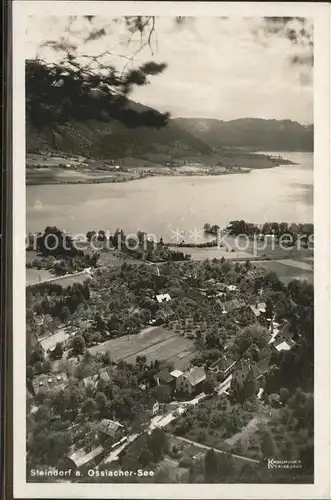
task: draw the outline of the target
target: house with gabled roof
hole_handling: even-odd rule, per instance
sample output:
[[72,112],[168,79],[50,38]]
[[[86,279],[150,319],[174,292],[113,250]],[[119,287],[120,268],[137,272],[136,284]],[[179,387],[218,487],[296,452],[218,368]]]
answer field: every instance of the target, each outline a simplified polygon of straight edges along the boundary
[[261,315],[265,314],[266,310],[266,303],[264,302],[256,302],[255,304],[251,304],[249,307],[253,314],[255,318],[259,318]]
[[290,328],[290,324],[289,323],[285,323],[285,325],[278,331],[278,335],[274,338],[272,343],[271,344],[278,352],[287,351],[291,350],[295,345],[295,342],[292,337],[293,333]]
[[53,334],[47,336],[41,339],[39,339],[39,343],[41,347],[45,353],[49,353],[53,351],[58,343],[62,345],[63,345],[67,342],[70,337],[70,336],[64,329],[60,329],[59,331]]
[[110,438],[115,441],[116,441],[122,437],[124,430],[124,426],[118,422],[113,420],[107,419],[102,419],[98,426],[98,431],[100,435],[100,436]]
[[236,311],[243,309],[245,305],[245,303],[243,300],[239,299],[233,299],[225,302],[221,302],[220,300],[219,304],[222,308],[225,314],[226,313]]
[[159,372],[155,375],[154,376],[155,382],[156,380],[157,385],[164,384],[170,384],[173,382],[173,378],[168,368],[165,368]]
[[182,375],[183,375],[183,372],[180,370],[177,369],[173,370],[170,374],[175,380]]
[[72,468],[75,470],[81,469],[92,468],[96,466],[102,460],[106,453],[102,445],[98,445],[91,450],[87,452],[84,448],[76,449],[75,450],[75,446],[71,447],[71,451],[69,455],[64,459],[67,469]]
[[185,392],[190,394],[194,392],[202,391],[204,381],[206,380],[206,376],[205,372],[203,368],[194,366],[190,369],[178,375],[176,379],[176,390],[179,392]]
[[210,365],[208,369],[211,376],[219,381],[224,380],[228,376],[235,370],[238,360],[231,357],[222,356]]
[[85,387],[89,387],[93,389],[96,389],[100,381],[101,382],[110,382],[110,377],[105,368],[98,373],[94,375],[89,377],[85,377],[83,380],[83,383]]

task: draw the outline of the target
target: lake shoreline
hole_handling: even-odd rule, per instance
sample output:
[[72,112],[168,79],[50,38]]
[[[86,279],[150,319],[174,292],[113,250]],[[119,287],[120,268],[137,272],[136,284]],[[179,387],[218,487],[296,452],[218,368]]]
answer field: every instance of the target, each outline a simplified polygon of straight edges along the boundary
[[[223,172],[219,173],[214,171],[209,173],[201,173],[195,172],[194,174],[184,173],[179,173],[167,174],[163,172],[161,173],[152,173],[148,175],[133,177],[118,177],[114,178],[109,177],[94,179],[79,178],[62,180],[61,179],[43,180],[34,181],[33,179],[26,177],[26,186],[31,185],[35,186],[42,185],[52,185],[75,184],[111,184],[120,183],[131,182],[154,177],[198,177],[221,176],[231,175],[238,174],[246,174],[251,172],[251,170],[243,170],[239,171],[233,171]],[[275,168],[273,167],[264,167],[267,168]]]
[[26,165],[26,186],[53,185],[78,184],[111,184],[127,182],[156,177],[196,177],[225,176],[239,174],[248,174],[252,171],[270,169],[286,165],[292,166],[297,164],[290,160],[282,158],[277,158],[277,164],[276,160],[270,161],[270,158],[266,157],[266,161],[256,167],[232,166],[207,166],[191,167],[179,166],[165,169],[161,166],[149,167],[145,169],[138,168],[128,168],[124,170],[107,170],[109,171],[100,170],[82,169],[78,167],[66,168],[58,166],[39,167],[32,165]]
[[184,233],[191,243],[195,242],[193,238],[195,229],[201,229],[207,221],[215,222],[222,227],[232,220],[245,219],[255,223],[276,220],[288,222],[312,222],[312,199],[313,173],[312,156],[296,154],[289,158],[301,166],[281,166],[274,168],[251,170],[250,175],[166,176],[143,177],[140,182],[85,184],[28,185],[26,189],[27,193],[27,231],[34,232],[51,224],[73,233],[77,231],[84,234],[92,228],[109,228],[115,231],[116,227],[122,227],[129,233],[142,229],[158,237],[162,236],[165,241],[174,242],[175,232]]

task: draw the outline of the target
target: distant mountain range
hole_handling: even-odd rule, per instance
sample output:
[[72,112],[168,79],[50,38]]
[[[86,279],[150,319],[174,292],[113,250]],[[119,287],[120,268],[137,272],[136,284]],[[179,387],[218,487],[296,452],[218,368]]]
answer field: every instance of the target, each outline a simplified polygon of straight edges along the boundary
[[177,118],[172,120],[181,127],[195,136],[213,148],[233,147],[236,148],[247,148],[252,150],[273,151],[313,151],[313,125],[305,126],[290,120],[271,120],[251,118],[247,118],[225,121],[214,119],[188,118]]
[[[69,121],[62,124],[58,123],[50,127],[34,128],[27,116],[27,153],[37,153],[43,151],[58,151],[102,158],[122,158],[127,157],[147,159],[159,163],[173,159],[184,159],[193,160],[199,157],[201,161],[206,157],[211,157],[221,154],[223,149],[229,149],[242,148],[250,150],[277,151],[313,151],[313,127],[286,120],[239,119],[226,122],[214,119],[190,118],[180,118],[170,119],[167,125],[158,129],[149,127],[140,127],[129,129],[117,120],[89,120]],[[130,101],[129,105],[135,110],[146,111],[150,108]]]

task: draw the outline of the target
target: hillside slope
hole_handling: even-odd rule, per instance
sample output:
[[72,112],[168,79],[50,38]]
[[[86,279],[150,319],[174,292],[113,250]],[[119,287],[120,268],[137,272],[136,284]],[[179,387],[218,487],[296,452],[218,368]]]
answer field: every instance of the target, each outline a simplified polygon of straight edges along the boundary
[[313,125],[305,126],[290,120],[271,120],[248,118],[226,121],[214,119],[186,118],[177,118],[172,120],[177,124],[213,148],[232,147],[242,147],[254,150],[271,151],[313,151]]
[[[62,152],[102,158],[118,158],[129,157],[150,158],[157,162],[173,159],[194,159],[198,157],[211,157],[218,153],[224,148],[245,148],[250,150],[275,151],[313,151],[313,126],[304,126],[289,120],[280,121],[248,118],[229,121],[223,121],[215,119],[193,118],[178,118],[170,119],[166,125],[159,128],[143,126],[128,129],[120,120],[112,118],[75,120],[71,119],[64,123],[54,123],[50,126],[34,127],[28,115],[26,135],[27,147],[27,153],[37,153],[41,151]],[[128,101],[128,108],[136,112],[144,113],[155,110],[132,101]]]
[[128,128],[118,121],[113,119],[107,120],[71,120],[63,124],[55,124],[50,127],[34,128],[28,117],[27,126],[27,153],[37,153],[41,151],[59,151],[103,158],[116,158],[128,156],[137,157],[147,157],[151,155],[181,158],[189,155],[211,155],[213,152],[211,147],[172,120],[169,120],[168,124],[160,128],[145,127]]

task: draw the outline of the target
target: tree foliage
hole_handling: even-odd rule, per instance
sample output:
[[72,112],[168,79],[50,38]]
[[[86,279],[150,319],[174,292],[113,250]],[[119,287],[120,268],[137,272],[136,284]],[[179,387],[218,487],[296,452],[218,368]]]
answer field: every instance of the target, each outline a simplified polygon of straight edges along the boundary
[[[56,62],[49,63],[39,58],[26,61],[26,102],[28,119],[34,127],[39,128],[60,125],[73,120],[98,120],[107,121],[111,118],[117,120],[130,128],[142,126],[161,127],[167,123],[170,114],[158,112],[152,109],[142,110],[128,104],[128,97],[134,88],[150,84],[149,78],[163,72],[167,64],[150,61],[136,65],[136,56],[147,46],[152,46],[152,39],[155,34],[155,18],[151,16],[133,16],[126,18],[127,39],[138,33],[141,38],[141,45],[130,57],[122,56],[127,61],[123,68],[116,67],[110,62],[113,55],[110,51],[92,55],[88,47],[91,41],[105,38],[109,25],[96,29],[93,24],[94,17],[89,16],[87,27],[88,35],[84,38],[81,33],[81,41],[86,47],[87,55],[81,52],[82,43],[73,43],[62,37],[58,40],[48,40],[43,45],[54,50],[58,57]],[[75,19],[69,19],[68,31]]]

